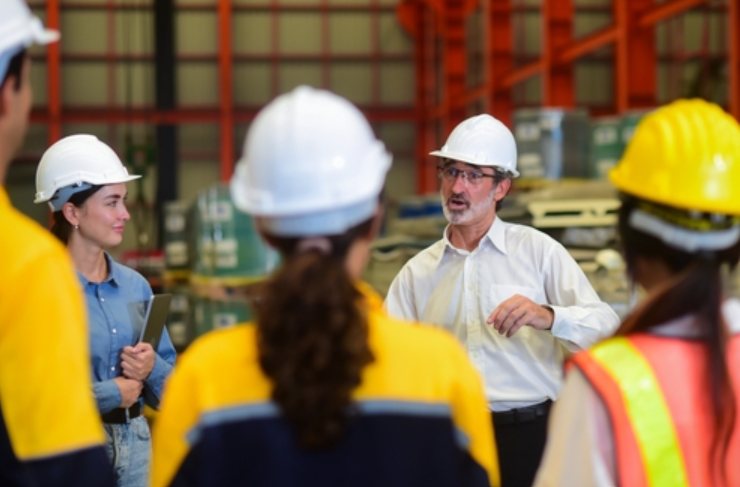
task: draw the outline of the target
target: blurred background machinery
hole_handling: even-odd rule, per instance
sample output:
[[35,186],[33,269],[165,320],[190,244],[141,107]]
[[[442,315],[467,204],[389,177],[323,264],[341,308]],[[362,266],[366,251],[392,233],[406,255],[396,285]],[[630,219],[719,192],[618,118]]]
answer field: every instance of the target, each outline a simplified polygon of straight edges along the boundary
[[203,331],[247,319],[255,284],[278,262],[257,237],[250,219],[232,209],[224,183],[230,178],[247,128],[259,109],[275,96],[302,83],[332,90],[360,106],[395,158],[387,183],[388,216],[364,277],[383,294],[397,271],[415,253],[440,237],[445,224],[440,205],[434,160],[426,154],[439,147],[455,125],[468,116],[487,111],[509,125],[518,140],[520,177],[502,209],[501,218],[541,228],[569,248],[604,299],[624,314],[629,302],[627,285],[613,250],[618,249],[614,228],[617,196],[603,178],[619,159],[639,119],[652,108],[680,97],[699,96],[723,105],[734,117],[740,117],[740,1],[730,0],[30,0],[34,12],[63,33],[61,43],[44,50],[32,49],[34,100],[31,128],[22,152],[8,174],[7,188],[14,205],[44,225],[50,220],[44,205],[32,205],[35,166],[44,150],[63,135],[92,132],[115,149],[133,172],[147,176],[129,188],[132,220],[118,253],[122,261],[141,270],[156,289],[175,292],[170,332],[181,348]]

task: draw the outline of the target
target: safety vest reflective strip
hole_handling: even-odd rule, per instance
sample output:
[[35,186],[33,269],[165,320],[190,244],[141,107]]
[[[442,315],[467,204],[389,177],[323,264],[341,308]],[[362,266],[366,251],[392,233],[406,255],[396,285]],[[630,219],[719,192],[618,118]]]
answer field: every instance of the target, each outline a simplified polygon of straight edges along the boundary
[[688,486],[688,478],[672,417],[662,393],[657,379],[651,367],[645,358],[627,338],[619,337],[601,343],[587,352],[615,382],[621,391],[626,412],[631,424],[638,444],[649,487],[679,487]]

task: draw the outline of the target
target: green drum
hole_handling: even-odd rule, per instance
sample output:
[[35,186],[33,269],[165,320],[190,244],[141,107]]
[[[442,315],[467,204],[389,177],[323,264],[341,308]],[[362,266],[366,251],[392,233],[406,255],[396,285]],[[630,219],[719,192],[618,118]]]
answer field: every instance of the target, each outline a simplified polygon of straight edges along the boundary
[[608,174],[609,170],[615,166],[621,157],[624,149],[624,144],[620,135],[622,120],[620,117],[604,117],[591,120],[591,147],[590,170],[590,177],[594,179],[606,179]]

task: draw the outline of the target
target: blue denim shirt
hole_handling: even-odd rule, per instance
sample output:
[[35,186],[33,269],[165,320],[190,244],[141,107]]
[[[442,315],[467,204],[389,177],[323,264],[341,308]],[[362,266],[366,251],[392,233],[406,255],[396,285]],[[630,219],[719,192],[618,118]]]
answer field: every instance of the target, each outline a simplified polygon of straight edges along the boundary
[[[113,379],[122,375],[120,352],[126,346],[135,344],[143,326],[146,306],[152,293],[149,283],[137,272],[115,262],[106,252],[105,257],[108,263],[109,276],[101,283],[91,282],[78,272],[86,300],[88,313],[94,396],[101,414],[120,406],[122,398],[118,387]],[[165,381],[172,369],[177,354],[165,328],[159,347],[152,372],[144,382],[143,400],[146,404],[154,408],[158,407]]]

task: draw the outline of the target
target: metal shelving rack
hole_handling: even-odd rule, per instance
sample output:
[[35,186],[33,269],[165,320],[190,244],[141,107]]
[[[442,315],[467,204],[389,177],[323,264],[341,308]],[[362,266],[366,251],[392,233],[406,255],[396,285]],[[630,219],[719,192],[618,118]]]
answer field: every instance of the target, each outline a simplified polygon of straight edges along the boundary
[[[690,58],[726,58],[728,83],[727,110],[740,120],[740,2],[733,0],[611,0],[611,5],[582,4],[572,0],[542,0],[538,3],[509,0],[403,0],[398,6],[398,19],[414,39],[417,82],[416,114],[417,136],[416,155],[419,193],[431,192],[437,187],[433,167],[429,164],[427,154],[436,147],[456,124],[472,113],[488,112],[510,125],[515,104],[514,88],[537,76],[541,77],[541,106],[569,108],[576,106],[575,62],[585,60],[613,65],[614,91],[610,106],[589,106],[593,115],[620,114],[630,110],[656,106],[660,101],[657,97],[657,77],[659,62],[681,63]],[[659,54],[656,45],[656,26],[692,9],[703,9],[725,15],[726,50],[719,55],[708,53],[705,48],[695,53]],[[516,17],[529,12],[539,13],[542,36],[541,52],[535,59],[515,51]],[[466,82],[471,56],[471,48],[465,41],[466,22],[476,10],[482,14],[481,45],[475,47],[482,52],[482,82],[473,86]],[[579,12],[611,12],[612,24],[578,38],[574,37],[575,20]],[[613,54],[602,53],[609,46]]]
[[[216,15],[217,52],[213,54],[176,53],[176,63],[210,63],[218,65],[218,101],[216,105],[192,106],[178,104],[177,108],[165,110],[156,109],[154,105],[124,107],[111,100],[107,106],[70,106],[62,101],[62,72],[65,62],[105,63],[109,72],[109,92],[115,90],[113,70],[122,63],[142,62],[154,63],[154,54],[121,54],[109,50],[103,54],[90,52],[62,53],[60,44],[54,44],[42,54],[33,57],[47,66],[47,105],[33,110],[31,118],[32,123],[44,123],[48,128],[48,144],[52,144],[63,135],[62,125],[70,123],[88,123],[121,124],[125,123],[164,124],[215,123],[219,128],[219,147],[217,157],[220,167],[220,179],[225,182],[231,176],[240,140],[235,140],[235,124],[250,122],[260,109],[259,105],[237,105],[234,94],[234,67],[251,63],[269,63],[271,67],[271,97],[280,93],[280,64],[287,62],[311,62],[321,64],[321,87],[331,89],[330,64],[360,62],[369,63],[372,91],[369,103],[358,104],[372,123],[395,122],[414,122],[416,109],[412,105],[381,103],[381,63],[412,63],[412,54],[383,52],[380,45],[380,15],[393,15],[396,6],[376,0],[365,3],[338,3],[322,0],[316,4],[287,4],[274,0],[261,4],[245,4],[227,0],[215,0],[210,3],[181,3],[176,5],[177,12],[202,12]],[[287,12],[317,13],[321,18],[321,52],[314,54],[284,52],[279,50],[279,15]],[[122,3],[116,0],[92,1],[45,0],[30,3],[34,10],[45,15],[45,25],[60,30],[62,12],[73,11],[107,12],[109,35],[113,35],[113,16],[120,10],[153,11],[153,1],[130,2]],[[360,53],[332,52],[329,37],[329,16],[338,12],[364,13],[370,16],[371,52]],[[251,13],[269,13],[271,26],[271,48],[269,54],[247,54],[234,51],[234,18]]]

